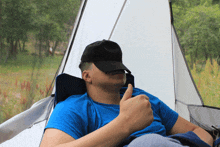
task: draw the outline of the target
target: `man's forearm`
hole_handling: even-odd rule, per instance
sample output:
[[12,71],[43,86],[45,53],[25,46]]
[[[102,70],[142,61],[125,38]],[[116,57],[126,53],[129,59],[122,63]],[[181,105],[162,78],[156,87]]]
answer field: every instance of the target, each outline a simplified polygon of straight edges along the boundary
[[65,143],[66,144],[61,144],[55,147],[82,147],[94,147],[101,147],[105,146],[106,147],[110,147],[115,146],[130,135],[129,129],[127,128],[126,127],[126,122],[122,122],[124,121],[118,117],[106,125],[99,129],[85,136],[71,142]]
[[213,146],[213,139],[211,135],[207,132],[201,128],[199,126],[197,129],[196,127],[193,131],[199,138],[211,146]]

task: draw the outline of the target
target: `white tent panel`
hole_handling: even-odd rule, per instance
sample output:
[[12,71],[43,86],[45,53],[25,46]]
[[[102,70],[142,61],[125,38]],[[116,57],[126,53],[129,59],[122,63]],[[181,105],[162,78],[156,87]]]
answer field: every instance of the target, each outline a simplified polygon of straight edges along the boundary
[[181,103],[177,101],[175,107],[176,111],[180,116],[189,121],[190,121],[190,116],[189,111],[187,105]]
[[39,145],[41,141],[42,135],[46,124],[46,120],[32,126],[32,127],[25,130],[20,133],[20,134],[9,140],[0,144],[1,147],[39,147]]
[[[174,72],[175,78],[175,90],[176,100],[186,104],[189,104],[202,105],[202,100],[201,102],[200,96],[192,80],[193,80],[191,77],[190,72],[188,69],[179,45],[176,34],[175,33],[173,26],[172,28],[173,43],[174,59]],[[179,112],[179,110],[176,111]]]
[[123,59],[124,63],[132,72],[135,78],[135,83],[136,87],[143,89],[148,92],[158,97],[174,110],[174,94],[173,71],[172,51],[171,38],[171,31],[170,14],[169,5],[168,1],[154,0],[155,1],[132,0],[128,0],[121,15],[120,19],[119,19],[112,36],[110,39],[119,43],[123,51]]
[[75,38],[70,55],[69,56],[67,64],[65,68],[64,73],[66,73],[81,78],[81,73],[78,67],[82,53],[87,45],[95,41],[104,39],[108,39],[109,35],[110,35],[116,21],[123,5],[124,1],[125,0],[113,0],[109,1],[97,0],[89,0],[88,2],[87,0],[86,8],[84,12],[83,16],[80,22],[80,25],[77,31],[77,35]]

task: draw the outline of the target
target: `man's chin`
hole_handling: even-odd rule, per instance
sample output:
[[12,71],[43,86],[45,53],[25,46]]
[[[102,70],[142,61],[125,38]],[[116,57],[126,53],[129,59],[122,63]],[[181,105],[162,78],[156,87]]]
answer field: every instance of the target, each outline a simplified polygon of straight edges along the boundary
[[125,85],[125,82],[120,82],[122,83],[115,83],[114,86],[120,89]]

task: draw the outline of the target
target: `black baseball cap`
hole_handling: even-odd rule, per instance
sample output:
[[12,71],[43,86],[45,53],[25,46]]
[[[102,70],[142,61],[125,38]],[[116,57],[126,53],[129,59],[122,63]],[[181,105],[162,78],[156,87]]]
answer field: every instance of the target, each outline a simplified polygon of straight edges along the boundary
[[81,62],[79,66],[80,67],[83,62],[90,62],[94,63],[97,68],[106,73],[111,73],[109,72],[120,70],[125,70],[129,73],[131,73],[129,69],[122,63],[122,52],[120,46],[116,43],[112,41],[107,40],[103,40],[101,41],[97,41],[88,45],[85,49],[83,53],[81,58]]

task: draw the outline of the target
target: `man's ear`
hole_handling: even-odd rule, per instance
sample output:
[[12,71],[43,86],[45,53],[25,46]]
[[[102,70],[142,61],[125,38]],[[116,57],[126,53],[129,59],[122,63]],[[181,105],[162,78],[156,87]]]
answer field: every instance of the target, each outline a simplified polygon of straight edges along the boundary
[[89,74],[91,74],[89,70],[84,70],[82,74],[82,78],[83,78],[85,82],[90,83],[92,82],[91,75]]

